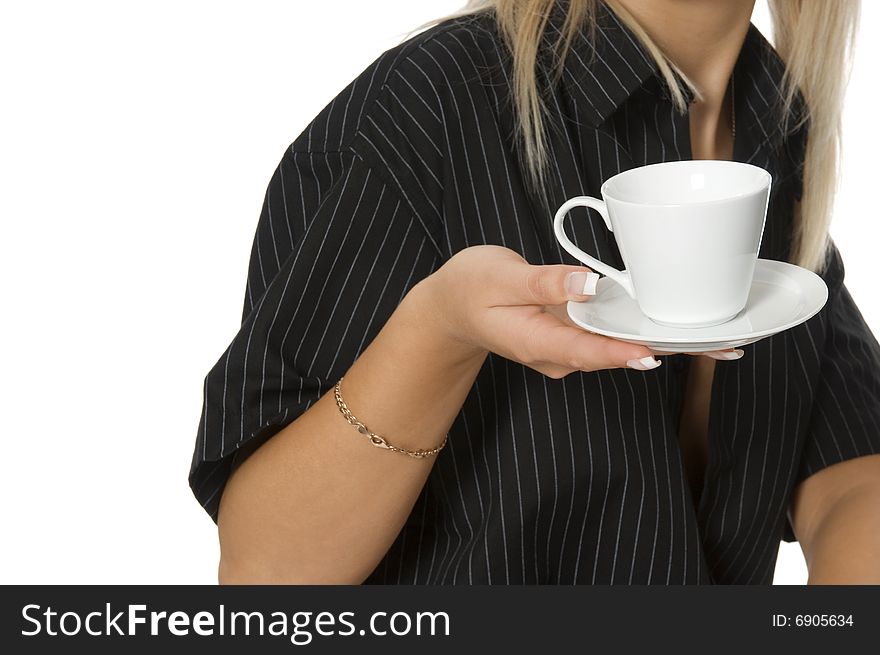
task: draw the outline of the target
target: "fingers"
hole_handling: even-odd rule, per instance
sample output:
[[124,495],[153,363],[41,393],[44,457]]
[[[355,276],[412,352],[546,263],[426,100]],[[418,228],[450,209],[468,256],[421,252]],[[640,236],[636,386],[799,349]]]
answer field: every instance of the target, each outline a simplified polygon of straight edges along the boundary
[[[658,367],[661,363],[654,355],[684,354],[650,348],[591,333],[573,325],[565,310],[566,301],[583,302],[595,294],[600,276],[587,267],[561,264],[531,265],[518,255],[505,258],[499,258],[481,272],[487,297],[503,298],[502,302],[492,302],[486,308],[501,310],[506,307],[530,306],[537,311],[526,320],[506,321],[503,310],[495,315],[497,335],[504,335],[498,345],[507,345],[506,352],[495,351],[554,377],[559,377],[567,370],[594,370],[624,367],[645,371]],[[733,360],[741,358],[745,352],[740,349],[720,349],[707,352],[690,352],[685,354],[706,356],[718,360]]]
[[668,355],[685,354],[695,356],[706,356],[718,360],[735,360],[741,358],[744,354],[743,349],[731,348],[728,349],[700,352],[684,352],[686,353],[665,351],[656,349],[651,349],[655,355]]
[[698,354],[718,360],[735,360],[741,358],[744,354],[744,350],[735,348],[731,349],[713,351],[703,352]]
[[603,369],[626,367],[644,371],[659,367],[662,361],[655,359],[647,347],[617,340],[563,324],[550,313],[540,312],[530,317],[526,326],[508,325],[507,343],[517,343],[514,358],[529,366],[542,362],[563,366],[573,370],[589,371]]
[[599,275],[585,267],[560,264],[546,265],[536,265],[527,264],[516,266],[516,273],[511,287],[516,296],[515,301],[525,304],[536,305],[557,305],[571,300],[583,301],[595,294]]
[[556,305],[547,305],[542,309],[546,312],[554,316],[563,323],[573,327],[579,327],[568,315],[566,303]]

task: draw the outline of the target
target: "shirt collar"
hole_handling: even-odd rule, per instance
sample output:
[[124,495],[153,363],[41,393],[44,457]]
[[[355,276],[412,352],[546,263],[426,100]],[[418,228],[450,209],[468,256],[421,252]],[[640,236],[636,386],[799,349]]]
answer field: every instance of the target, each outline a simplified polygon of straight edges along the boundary
[[[586,120],[593,128],[601,125],[638,89],[652,78],[663,79],[652,57],[633,32],[602,1],[596,4],[596,40],[592,42],[586,29],[579,31],[573,40],[563,66],[562,82],[573,97],[581,97]],[[785,67],[777,52],[756,27],[751,22],[744,43],[734,68],[737,130],[756,131],[763,141],[778,139],[782,134],[781,85]],[[548,30],[552,41],[558,35],[564,13],[561,9],[568,3],[560,2],[560,8],[550,17]],[[791,112],[796,119],[803,108],[803,97],[797,93]],[[681,89],[689,102],[693,102],[693,95],[676,74]],[[663,83],[658,86],[668,99],[668,87]]]
[[[639,88],[654,75],[660,74],[650,54],[628,27],[601,1],[596,6],[596,38],[594,43],[587,28],[577,32],[566,55],[562,70],[562,83],[573,98],[582,98],[583,102],[579,103],[579,113],[583,109],[582,117],[593,127],[599,126]],[[548,45],[554,43],[560,31],[568,2],[560,2],[550,18],[547,30],[549,34]]]

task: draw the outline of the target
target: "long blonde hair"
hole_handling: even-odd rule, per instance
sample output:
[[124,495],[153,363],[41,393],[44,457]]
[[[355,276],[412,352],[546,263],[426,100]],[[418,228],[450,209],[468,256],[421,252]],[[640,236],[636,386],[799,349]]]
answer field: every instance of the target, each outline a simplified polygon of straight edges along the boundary
[[[832,3],[812,0],[768,0],[773,26],[774,47],[786,65],[782,82],[783,112],[787,116],[799,89],[807,105],[803,119],[810,121],[803,173],[803,195],[795,210],[789,261],[819,273],[825,267],[833,201],[838,181],[841,144],[841,120],[844,91],[849,75],[860,10],[860,0],[836,0]],[[492,11],[512,55],[514,103],[522,149],[530,181],[536,188],[542,188],[548,160],[545,134],[544,107],[538,85],[536,63],[541,40],[557,0],[470,0],[461,10],[442,19]],[[672,71],[700,98],[700,90],[658,47],[630,13],[617,0],[569,0],[561,33],[556,43],[557,51],[555,78],[561,76],[564,58],[577,32],[585,28],[595,33],[596,3],[604,1],[638,38],[653,57],[668,86],[675,106],[683,113],[687,110],[687,100]],[[790,130],[798,129],[799,123],[786,126]]]

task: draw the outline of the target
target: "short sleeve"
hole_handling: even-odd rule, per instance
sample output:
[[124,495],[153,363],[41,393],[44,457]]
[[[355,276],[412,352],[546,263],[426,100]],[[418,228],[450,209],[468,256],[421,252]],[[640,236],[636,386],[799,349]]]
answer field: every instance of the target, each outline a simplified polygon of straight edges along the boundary
[[[827,311],[827,325],[821,358],[821,365],[818,385],[814,392],[810,421],[795,484],[830,465],[857,457],[880,453],[880,346],[843,281],[844,271],[839,251],[834,247],[829,280],[829,297]],[[796,541],[791,525],[787,523],[784,537],[785,541]]]
[[353,152],[321,153],[298,152],[289,148],[269,182],[255,236],[249,268],[242,323],[234,337],[204,379],[202,408],[188,481],[197,500],[216,523],[220,498],[236,452],[246,444],[257,446],[295,420],[335,384],[378,333],[411,287],[435,270],[439,257],[426,231],[388,180]]

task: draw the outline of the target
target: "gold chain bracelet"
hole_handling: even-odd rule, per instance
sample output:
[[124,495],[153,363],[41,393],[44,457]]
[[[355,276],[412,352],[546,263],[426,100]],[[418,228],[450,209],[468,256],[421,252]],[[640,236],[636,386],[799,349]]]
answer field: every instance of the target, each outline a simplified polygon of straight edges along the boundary
[[355,418],[342,399],[340,388],[343,377],[336,383],[334,391],[337,405],[348,423],[356,427],[358,432],[368,437],[370,443],[374,446],[406,455],[410,457],[420,459],[435,455],[444,448],[447,442],[448,435],[444,436],[443,442],[437,447],[427,450],[420,449],[414,450],[410,450],[396,446],[387,441],[384,437],[374,433],[364,424]]

